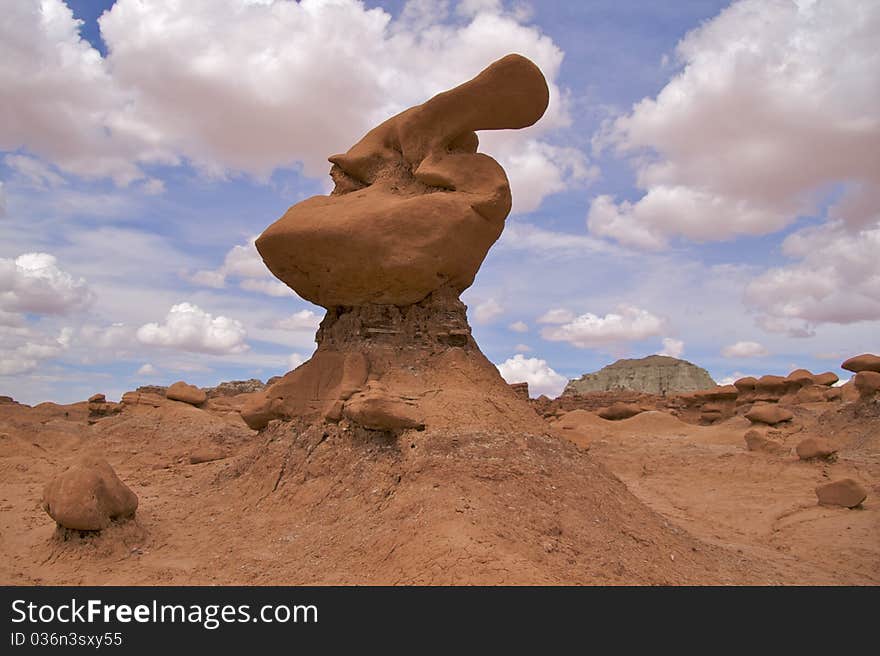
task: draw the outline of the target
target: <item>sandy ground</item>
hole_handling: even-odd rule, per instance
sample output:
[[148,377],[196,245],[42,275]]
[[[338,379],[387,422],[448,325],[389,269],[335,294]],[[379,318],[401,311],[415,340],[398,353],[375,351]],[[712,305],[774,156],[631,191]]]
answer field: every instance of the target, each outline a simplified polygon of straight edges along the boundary
[[[234,413],[209,411],[170,401],[158,408],[134,406],[89,426],[86,405],[0,406],[0,577],[3,584],[266,584],[409,583],[504,584],[877,584],[880,580],[880,459],[877,417],[857,417],[840,405],[798,406],[794,428],[786,429],[785,444],[793,447],[806,434],[823,434],[841,445],[839,459],[833,463],[800,462],[796,457],[745,451],[742,437],[749,423],[740,416],[709,428],[685,423],[665,413],[651,412],[613,423],[581,411],[540,435],[485,432],[462,435],[410,431],[396,440],[355,431],[277,423],[261,434],[248,430]],[[39,506],[43,485],[78,455],[95,452],[106,458],[141,500],[136,518],[93,535],[61,531]],[[818,507],[813,489],[818,483],[848,476],[858,479],[870,492],[861,509]],[[209,463],[188,464],[191,453],[210,448],[224,457]]]

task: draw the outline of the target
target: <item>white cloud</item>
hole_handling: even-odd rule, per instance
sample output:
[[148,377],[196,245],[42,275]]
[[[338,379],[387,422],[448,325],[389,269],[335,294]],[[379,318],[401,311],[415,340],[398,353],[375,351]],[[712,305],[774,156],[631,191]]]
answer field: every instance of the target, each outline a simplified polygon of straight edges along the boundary
[[626,253],[624,249],[608,242],[585,234],[576,234],[550,231],[521,221],[509,220],[506,225],[501,237],[495,246],[496,250],[508,250],[529,251],[553,256],[557,258],[564,257],[571,258],[593,253],[606,253],[618,255],[622,255]]
[[514,348],[515,353],[527,353],[533,351],[533,348],[523,343],[518,343]]
[[637,183],[646,193],[634,202],[617,202],[607,195],[595,198],[588,213],[589,230],[638,248],[657,249],[666,246],[670,237],[679,236],[698,241],[721,240],[742,234],[766,234],[780,230],[801,215],[817,212],[822,197],[832,185],[843,185],[843,198],[828,214],[853,230],[876,222],[880,180],[876,154],[880,148],[880,93],[875,82],[877,66],[876,34],[880,31],[880,5],[872,0],[826,0],[822,2],[790,2],[786,0],[740,0],[685,36],[676,49],[683,69],[653,98],[645,98],[596,137],[596,145],[614,144],[621,153],[636,153]]
[[684,341],[667,337],[662,339],[663,348],[658,354],[675,358],[679,358],[684,352]]
[[153,365],[149,363],[145,363],[137,370],[136,375],[143,376],[149,376],[151,377],[156,376],[160,373]]
[[575,314],[569,310],[562,308],[554,308],[541,315],[537,320],[538,323],[547,324],[563,324],[571,322],[575,319]]
[[525,322],[521,321],[517,321],[512,323],[508,326],[509,330],[519,333],[524,333],[529,331],[529,327]]
[[589,313],[578,316],[566,323],[544,328],[541,333],[543,338],[552,341],[564,341],[580,348],[599,348],[622,345],[628,342],[637,341],[661,334],[664,328],[664,321],[646,310],[627,305],[619,305],[617,310],[602,317]]
[[24,178],[29,184],[41,189],[44,189],[61,185],[65,182],[63,178],[52,170],[48,165],[38,159],[26,155],[16,154],[7,154],[4,159],[5,164],[18,174]]
[[307,331],[313,333],[317,330],[322,317],[312,310],[302,310],[287,317],[273,322],[272,327],[283,330],[296,331]]
[[215,317],[193,304],[185,302],[172,306],[163,324],[149,323],[140,327],[137,332],[137,338],[142,344],[167,347],[188,351],[219,354],[230,353],[241,353],[249,348],[244,342],[247,332],[239,321],[222,316]]
[[212,176],[242,171],[264,179],[276,168],[302,165],[306,176],[321,177],[328,173],[327,155],[344,151],[369,129],[391,115],[472,77],[489,63],[513,51],[529,57],[541,67],[551,87],[551,104],[540,126],[516,133],[486,135],[486,152],[494,152],[510,175],[515,211],[530,211],[548,194],[587,181],[596,174],[579,149],[552,144],[541,135],[570,124],[566,92],[555,83],[564,53],[537,28],[527,25],[528,12],[489,5],[453,17],[438,3],[410,3],[399,19],[356,0],[323,1],[178,0],[119,0],[99,19],[100,33],[110,53],[106,59],[78,35],[80,23],[60,0],[9,6],[0,27],[0,86],[4,91],[4,120],[0,125],[0,151],[24,149],[57,165],[64,172],[93,177],[109,176],[122,185],[144,178],[143,165],[190,162]]
[[264,263],[256,248],[255,243],[257,236],[252,236],[245,244],[233,246],[227,253],[222,264],[219,268],[211,270],[200,270],[190,274],[183,274],[185,278],[197,285],[219,289],[225,287],[229,277],[240,279],[238,284],[241,289],[277,297],[293,296],[294,292],[287,286],[275,279]]
[[288,360],[288,364],[291,370],[295,369],[304,363],[308,358],[299,353],[294,352],[290,355]]
[[545,360],[536,358],[525,358],[523,354],[518,354],[500,364],[496,365],[502,376],[508,383],[527,382],[529,386],[530,395],[537,396],[544,394],[552,398],[558,396],[562,391],[567,383],[567,379],[550,368]]
[[47,253],[26,253],[13,260],[0,258],[0,310],[41,314],[65,314],[87,307],[93,300],[93,295],[84,279],[75,277],[57,267],[57,258]]
[[491,298],[476,305],[473,312],[473,319],[478,324],[488,324],[504,313],[504,307],[494,299]]
[[783,254],[796,261],[791,264],[770,269],[750,282],[745,293],[746,303],[770,316],[761,320],[762,327],[775,332],[794,329],[809,332],[808,326],[823,323],[846,324],[880,319],[880,224],[853,232],[838,222],[797,231],[783,241]]
[[64,327],[56,337],[45,335],[30,327],[24,326],[6,326],[0,325],[0,376],[12,376],[29,373],[36,369],[44,361],[57,357],[63,353],[70,347],[72,335],[72,328]]
[[725,347],[721,350],[722,356],[726,358],[743,358],[762,357],[769,354],[766,348],[758,342],[750,341],[740,341]]

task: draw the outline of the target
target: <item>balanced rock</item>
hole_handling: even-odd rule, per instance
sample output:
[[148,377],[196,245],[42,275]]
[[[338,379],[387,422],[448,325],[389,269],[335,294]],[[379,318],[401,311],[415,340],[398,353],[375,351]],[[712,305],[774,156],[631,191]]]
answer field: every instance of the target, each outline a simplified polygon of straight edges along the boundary
[[814,384],[815,378],[811,372],[805,369],[798,369],[791,372],[786,378],[786,382],[790,387],[799,388],[805,387]]
[[[256,247],[268,269],[300,296],[328,309],[316,333],[317,349],[310,360],[249,396],[240,413],[250,428],[263,429],[272,421],[338,422],[345,418],[360,425],[386,430],[432,422],[433,428],[525,424],[538,429],[540,418],[507,384],[474,342],[460,295],[471,284],[491,245],[499,238],[512,202],[506,173],[492,157],[478,152],[477,130],[521,129],[538,121],[549,103],[549,89],[541,71],[530,61],[514,53],[491,64],[475,78],[386,120],[344,153],[330,157],[334,190],[327,196],[316,196],[293,205],[256,240]],[[381,394],[369,391],[377,385],[385,391]]]
[[880,373],[880,356],[866,353],[849,358],[841,364],[841,368],[856,373],[867,371],[876,372]]
[[166,389],[165,396],[170,400],[178,401],[194,405],[199,405],[203,403],[207,400],[207,396],[205,392],[196,386],[190,385],[183,381],[179,381],[174,383]]
[[792,412],[777,405],[768,404],[764,405],[757,405],[744,415],[750,422],[774,426],[782,422],[791,420],[793,416]]
[[815,488],[815,492],[818,498],[819,505],[829,505],[840,506],[848,508],[854,508],[862,504],[867,497],[867,492],[861,484],[850,478],[846,478],[821,485]]
[[634,416],[642,412],[642,408],[637,405],[617,402],[606,408],[601,410],[597,413],[600,418],[613,421],[626,419]]
[[802,460],[825,459],[832,458],[837,452],[837,448],[823,438],[815,437],[808,437],[803,440],[797,445],[796,450],[798,457]]
[[42,508],[61,526],[68,529],[95,531],[106,528],[113,520],[131,517],[136,511],[138,504],[137,496],[119,479],[107,461],[100,457],[86,456],[46,485],[43,493]]
[[470,286],[491,245],[498,239],[511,206],[510,188],[504,170],[493,158],[477,152],[479,130],[518,129],[533,125],[543,114],[549,102],[549,90],[543,74],[531,61],[519,55],[508,55],[489,66],[474,79],[391,118],[372,130],[345,153],[330,157],[335,188],[330,196],[316,196],[295,205],[257,239],[256,246],[270,271],[305,299],[325,307],[377,304],[410,305],[447,285],[459,293]]
[[753,400],[757,401],[774,402],[778,401],[788,391],[789,383],[786,379],[780,376],[770,375],[766,375],[759,378],[756,382],[754,396]]
[[814,375],[814,380],[815,384],[822,385],[828,387],[832,386],[839,381],[839,377],[835,373],[831,372],[826,372]]
[[747,450],[752,451],[760,451],[777,455],[783,455],[788,453],[788,449],[783,445],[778,442],[767,437],[757,430],[751,429],[745,433],[744,438]]
[[880,373],[874,371],[864,370],[856,374],[853,380],[853,385],[858,392],[861,400],[869,400],[875,398],[880,392]]

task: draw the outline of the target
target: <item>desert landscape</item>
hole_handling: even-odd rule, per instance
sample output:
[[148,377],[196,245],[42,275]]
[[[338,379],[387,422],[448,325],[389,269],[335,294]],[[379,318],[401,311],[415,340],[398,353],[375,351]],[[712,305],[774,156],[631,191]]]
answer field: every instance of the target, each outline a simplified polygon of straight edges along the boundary
[[[337,105],[290,107],[297,98],[267,100],[266,121],[283,114],[285,123],[261,134],[260,118],[228,122],[184,109],[188,93],[205,93],[222,113],[227,97],[183,82],[172,123],[187,134],[180,151],[163,150],[162,102],[145,101],[153,81],[134,91],[137,66],[124,66],[126,50],[149,42],[149,29],[130,42],[117,36],[143,6],[121,0],[94,22],[106,36],[103,52],[84,41],[68,4],[52,0],[38,17],[44,28],[103,74],[118,77],[122,110],[95,133],[146,145],[128,170],[116,144],[89,176],[160,197],[166,185],[214,195],[207,179],[235,178],[234,167],[214,166],[210,158],[224,151],[291,205],[279,218],[255,207],[260,232],[231,248],[218,268],[194,269],[221,240],[224,221],[169,201],[147,213],[172,217],[167,237],[87,226],[55,244],[87,243],[78,265],[105,286],[93,289],[31,243],[27,226],[7,229],[17,257],[0,260],[0,579],[2,585],[584,585],[871,586],[880,584],[880,359],[870,327],[877,305],[873,178],[857,168],[870,154],[831,166],[838,185],[822,203],[828,225],[815,222],[773,244],[759,239],[788,225],[778,216],[801,216],[823,181],[769,183],[751,169],[761,144],[744,143],[747,166],[709,154],[683,165],[645,158],[635,176],[646,195],[636,202],[596,195],[585,218],[590,235],[545,230],[507,217],[527,214],[566,185],[546,169],[554,156],[580,181],[600,176],[573,142],[503,141],[548,121],[562,130],[580,103],[554,81],[562,55],[514,9],[460,6],[457,21],[485,36],[506,26],[541,62],[508,48],[461,70],[432,56],[414,62],[424,70],[443,69],[436,80],[368,112],[357,107],[315,139],[321,148],[354,143],[330,160],[325,188],[271,177],[282,163],[304,179],[319,168],[312,159],[281,153],[267,166],[255,151],[304,143],[313,137],[296,123],[384,95],[375,85],[355,94],[360,68],[336,77],[313,65],[322,85],[343,90]],[[663,92],[595,133],[592,145],[627,150],[622,134],[661,134],[656,151],[671,159],[692,151],[703,137],[673,145],[692,125],[633,127],[640,114],[687,95],[671,85],[709,78],[694,55]],[[383,35],[390,15],[358,3],[311,2],[239,7],[241,20],[267,26],[318,19],[325,35],[361,13]],[[22,149],[5,157],[16,218],[31,194],[70,183]],[[686,60],[705,40],[726,44],[725,25],[764,19],[756,3],[742,0],[690,33],[678,50]],[[702,263],[674,255],[684,240],[732,239],[738,230],[752,238],[735,258],[707,248]],[[423,4],[402,12],[399,27],[444,35]],[[494,297],[469,296],[488,268],[498,297],[542,309],[512,314]],[[573,247],[603,263],[587,274],[548,276],[573,258]],[[581,309],[601,295],[605,316],[548,300],[560,288]],[[243,320],[208,312],[170,289],[186,284],[187,298],[234,310]],[[258,70],[275,71],[285,59],[274,50],[247,60]],[[97,304],[134,318],[100,325],[88,313]],[[741,176],[718,191],[699,176],[724,170]],[[685,330],[712,362],[682,358]],[[822,22],[781,5],[775,9],[800,28]],[[271,296],[286,315],[268,313],[244,293]],[[532,353],[535,343],[553,351],[563,376]],[[206,80],[218,66],[196,55],[191,68]],[[236,380],[214,376],[219,371],[283,372]],[[172,284],[147,267],[150,252],[166,264]],[[538,188],[530,210],[517,209],[517,192]],[[104,190],[87,205],[93,214],[113,204]],[[760,329],[784,354],[777,356],[751,336]],[[192,165],[202,178],[172,177],[169,169]],[[315,351],[289,353],[305,332]],[[761,269],[756,258],[784,259],[783,267]],[[164,321],[148,321],[155,307],[170,307]],[[61,213],[81,196],[39,211]],[[782,158],[765,155],[774,170],[790,169]],[[514,261],[505,268],[491,258],[500,251]],[[44,389],[63,402],[33,401]],[[700,278],[690,297],[679,285]],[[753,189],[761,202],[734,197]],[[118,258],[111,271],[98,253]],[[238,202],[232,192],[212,206]],[[50,224],[39,245],[56,237]],[[191,114],[206,124],[183,126]]]

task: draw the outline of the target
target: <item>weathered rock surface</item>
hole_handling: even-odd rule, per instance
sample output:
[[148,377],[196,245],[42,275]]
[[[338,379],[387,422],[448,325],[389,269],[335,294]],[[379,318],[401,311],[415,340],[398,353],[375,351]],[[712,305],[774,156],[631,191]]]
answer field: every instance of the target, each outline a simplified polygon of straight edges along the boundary
[[880,373],[880,356],[872,354],[866,353],[849,358],[841,364],[841,368],[857,373],[865,371],[877,372]]
[[604,419],[613,421],[625,419],[632,417],[642,412],[642,408],[634,404],[616,403],[609,407],[599,411],[598,416]]
[[518,383],[511,383],[510,386],[513,391],[521,398],[525,400],[529,400],[529,388],[527,382],[520,382]]
[[44,489],[42,503],[43,508],[62,528],[93,531],[106,528],[112,520],[130,517],[135,513],[138,505],[137,497],[117,476],[107,461],[100,457],[86,456],[50,482]]
[[249,379],[247,380],[226,381],[220,383],[216,386],[204,390],[208,399],[223,397],[234,396],[242,394],[258,392],[264,390],[268,386],[258,379]]
[[190,385],[182,381],[178,381],[169,386],[165,394],[169,400],[179,401],[193,405],[199,405],[203,403],[207,400],[207,396],[205,392],[196,386]]
[[764,424],[773,426],[782,422],[791,420],[793,417],[793,413],[787,409],[771,404],[757,405],[744,415],[752,423]]
[[864,370],[856,374],[853,380],[853,384],[858,393],[861,400],[870,400],[880,395],[880,373],[874,371]]
[[415,428],[419,429],[424,428],[424,419],[417,405],[413,401],[390,393],[378,385],[373,385],[351,397],[343,406],[343,414],[357,424],[368,429],[386,431],[396,431]]
[[757,430],[751,429],[745,433],[744,438],[747,450],[752,451],[760,451],[777,455],[785,455],[790,451],[782,444],[769,438]]
[[511,205],[510,187],[502,167],[488,155],[477,153],[477,130],[520,129],[534,124],[543,114],[549,101],[548,86],[539,68],[520,55],[508,55],[489,66],[474,79],[391,118],[369,132],[345,154],[332,156],[331,176],[337,185],[330,196],[316,196],[295,205],[257,239],[256,246],[269,270],[304,298],[322,306],[413,305],[444,286],[460,293],[470,286],[489,248],[499,237]]
[[825,459],[832,458],[837,452],[837,448],[825,439],[818,437],[807,437],[797,445],[796,450],[798,457],[802,460]]
[[580,378],[569,382],[564,391],[564,395],[602,391],[627,390],[663,395],[701,391],[715,386],[715,382],[705,370],[687,361],[660,355],[653,355],[639,359],[623,359],[605,367],[597,372],[585,374]]
[[848,508],[854,508],[860,505],[867,497],[867,492],[861,484],[851,478],[847,478],[817,486],[815,490],[819,505],[829,505],[840,506]]

